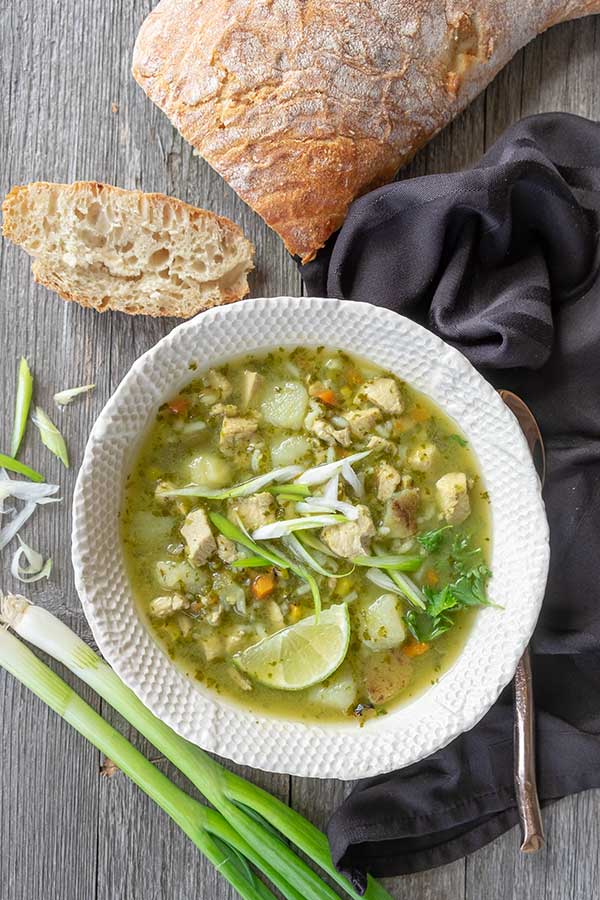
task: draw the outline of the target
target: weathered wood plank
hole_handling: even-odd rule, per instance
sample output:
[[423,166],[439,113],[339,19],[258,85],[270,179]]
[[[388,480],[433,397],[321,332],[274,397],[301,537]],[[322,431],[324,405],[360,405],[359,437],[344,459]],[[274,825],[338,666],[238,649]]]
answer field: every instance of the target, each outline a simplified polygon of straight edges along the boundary
[[[257,244],[257,269],[252,284],[252,295],[300,294],[299,277],[277,238],[188,147],[132,81],[129,70],[134,35],[154,0],[65,3],[50,0],[18,5],[5,0],[0,5],[3,28],[2,77],[1,188],[32,179],[69,180],[87,177],[150,190],[163,190],[232,217]],[[205,897],[216,900],[234,895],[169,820],[120,774],[109,780],[98,779],[98,753],[0,672],[0,833],[4,842],[0,862],[1,900],[27,900],[47,893],[65,900]],[[26,351],[38,377],[37,400],[50,410],[52,393],[60,387],[96,380],[97,394],[64,411],[60,418],[77,468],[91,424],[105,400],[136,357],[172,328],[174,323],[96,314],[62,303],[31,283],[28,261],[16,249],[0,245],[0,327],[7,364],[0,367],[2,395],[13,397],[16,359]],[[420,153],[403,176],[455,170],[476,160],[503,128],[523,114],[555,108],[599,116],[600,27],[595,19],[557,27],[521,53],[482,97]],[[536,900],[588,899],[597,887],[600,792],[566,800],[546,812],[550,848],[533,860],[518,856],[515,830],[474,856],[465,863],[389,883],[393,897],[441,900],[526,897]],[[51,586],[33,585],[29,591],[90,638],[73,586],[68,555],[69,503],[74,480],[73,472],[66,473],[29,433],[26,446],[27,458],[61,483],[66,505],[60,516],[44,510],[27,531],[31,542],[57,559]],[[296,807],[322,826],[346,789],[341,783],[294,778],[290,797]],[[246,770],[247,774],[286,800],[289,780]],[[103,712],[152,757],[152,750],[103,705]],[[2,411],[2,435],[9,434],[11,411],[6,403]],[[168,763],[159,763],[170,776],[188,788]]]

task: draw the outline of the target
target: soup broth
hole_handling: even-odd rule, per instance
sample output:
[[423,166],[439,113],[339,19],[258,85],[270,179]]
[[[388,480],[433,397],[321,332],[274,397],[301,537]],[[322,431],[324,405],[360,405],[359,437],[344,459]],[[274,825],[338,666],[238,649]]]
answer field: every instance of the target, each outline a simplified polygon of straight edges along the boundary
[[242,357],[199,376],[160,409],[143,442],[126,483],[121,519],[122,539],[128,573],[140,611],[166,652],[193,678],[245,708],[290,719],[364,722],[421,693],[446,671],[463,648],[477,606],[486,605],[490,532],[488,501],[475,456],[457,426],[432,401],[395,376],[366,361],[329,348],[298,348]]

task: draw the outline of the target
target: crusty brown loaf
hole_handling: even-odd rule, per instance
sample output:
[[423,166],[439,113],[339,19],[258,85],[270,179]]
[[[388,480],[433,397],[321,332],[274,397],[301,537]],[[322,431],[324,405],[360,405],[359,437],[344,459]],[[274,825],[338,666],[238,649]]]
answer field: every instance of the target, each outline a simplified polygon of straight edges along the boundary
[[353,198],[392,179],[396,171],[480,92],[521,46],[553,23],[600,11],[600,0],[162,0],[142,26],[135,48],[133,74],[150,98],[169,116],[181,133],[283,239],[289,251],[308,261],[342,221]]
[[36,281],[59,294],[64,300],[72,300],[100,311],[111,309],[127,313],[186,318],[208,307],[241,299],[248,291],[247,274],[252,268],[253,248],[236,225],[228,220],[164,195],[129,191],[95,182],[79,182],[71,185],[36,183],[13,188],[3,203],[3,235],[23,247],[33,258],[32,269]]

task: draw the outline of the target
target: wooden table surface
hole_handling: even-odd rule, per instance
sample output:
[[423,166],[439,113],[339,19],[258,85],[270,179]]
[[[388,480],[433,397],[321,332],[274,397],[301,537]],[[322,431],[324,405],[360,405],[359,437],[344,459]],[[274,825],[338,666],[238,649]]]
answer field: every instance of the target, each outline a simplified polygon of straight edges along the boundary
[[[136,32],[155,0],[0,0],[2,133],[1,189],[32,180],[98,179],[129,188],[163,191],[234,218],[257,245],[257,270],[252,281],[253,296],[302,293],[295,266],[278,239],[193,152],[135,84],[129,72]],[[235,896],[178,829],[122,775],[100,778],[98,753],[10,677],[0,671],[0,900],[189,900],[222,900]],[[177,323],[107,313],[103,315],[63,302],[32,282],[27,256],[3,241],[0,247],[0,301],[2,448],[8,447],[18,357],[25,353],[36,375],[36,399],[49,411],[53,392],[65,387],[96,381],[96,392],[59,414],[74,466],[68,472],[42,448],[29,427],[24,457],[62,485],[63,506],[41,510],[27,528],[27,540],[56,561],[50,582],[30,586],[29,595],[61,616],[84,637],[91,639],[74,587],[70,563],[70,503],[76,473],[93,420],[134,360]],[[548,848],[530,859],[519,854],[516,828],[466,860],[427,873],[393,880],[386,884],[394,897],[419,900],[590,900],[599,893],[600,791],[566,799],[545,812]],[[600,17],[556,27],[526,48],[476,102],[417,157],[407,175],[455,170],[476,160],[508,124],[527,114],[558,109],[600,119]],[[344,783],[272,776],[248,769],[246,773],[322,826],[347,789]],[[87,700],[152,757],[152,750],[87,689],[81,691]],[[161,759],[157,764],[179,783],[186,783]],[[16,589],[10,575],[4,574],[0,586]],[[6,574],[10,553],[6,549],[1,560]]]

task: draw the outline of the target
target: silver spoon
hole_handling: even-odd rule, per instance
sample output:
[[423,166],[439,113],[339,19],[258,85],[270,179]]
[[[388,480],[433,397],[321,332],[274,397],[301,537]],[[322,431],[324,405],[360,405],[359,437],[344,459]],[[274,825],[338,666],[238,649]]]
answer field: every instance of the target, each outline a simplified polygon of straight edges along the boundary
[[[535,713],[532,680],[530,651],[528,647],[519,662],[514,677],[514,708],[515,712],[514,735],[515,770],[514,775],[515,789],[522,834],[521,851],[527,853],[537,852],[545,846],[545,839],[536,781],[535,750]],[[520,397],[510,391],[500,390],[500,396],[515,416],[525,436],[542,486],[545,480],[546,469],[544,444],[538,424],[532,412]]]

